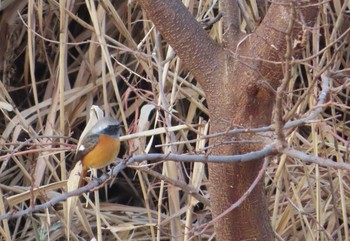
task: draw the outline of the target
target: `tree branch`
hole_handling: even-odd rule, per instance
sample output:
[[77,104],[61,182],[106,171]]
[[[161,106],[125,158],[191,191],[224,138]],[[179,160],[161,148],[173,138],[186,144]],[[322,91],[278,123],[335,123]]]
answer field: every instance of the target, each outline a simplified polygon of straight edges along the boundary
[[223,37],[224,41],[224,45],[231,50],[235,50],[239,39],[240,37],[240,20],[239,9],[238,0],[222,0],[221,2],[221,6],[220,11],[222,11],[223,15],[223,21],[224,31]]
[[284,123],[283,114],[284,116],[283,107],[283,97],[285,96],[285,92],[289,83],[291,78],[292,64],[291,64],[293,53],[292,43],[293,39],[293,31],[294,23],[296,15],[294,6],[292,0],[290,3],[290,12],[289,23],[287,29],[285,39],[286,37],[286,42],[285,65],[285,71],[283,81],[277,89],[276,93],[276,97],[274,113],[275,137],[278,144],[278,148],[282,148],[283,146],[287,144],[285,138],[285,134],[283,130]]
[[194,18],[182,3],[180,0],[138,0],[137,1],[145,11],[162,35],[184,62],[186,67],[194,74],[202,86],[208,86],[209,81],[206,82],[210,76],[214,77],[220,70],[222,68],[223,62],[220,58],[223,54],[223,49],[211,39],[199,23]]
[[345,170],[350,171],[350,164],[348,163],[341,163],[333,161],[334,160],[324,158],[309,154],[303,153],[305,152],[300,151],[290,148],[286,148],[282,150],[282,153],[287,155],[291,157],[299,159],[303,161],[312,163],[317,164],[323,166],[332,167],[336,169],[341,169]]
[[273,147],[273,145],[269,145],[259,151],[240,155],[228,156],[216,156],[194,155],[187,155],[165,154],[145,154],[137,155],[133,156],[126,160],[124,160],[117,164],[112,170],[112,174],[104,174],[100,177],[94,179],[85,186],[83,187],[56,197],[45,203],[23,210],[17,211],[10,211],[3,215],[0,215],[0,220],[14,218],[26,215],[52,206],[73,196],[77,196],[83,193],[102,187],[105,182],[109,180],[110,177],[114,177],[118,175],[118,173],[132,163],[146,160],[149,161],[162,161],[167,160],[187,162],[221,163],[233,163],[246,162],[248,161],[262,159],[267,156],[271,155],[276,154],[276,150]]
[[[110,174],[105,174],[100,177],[101,178],[96,178],[94,179],[86,185],[80,188],[70,192],[66,193],[64,193],[42,204],[22,210],[18,211],[12,210],[3,215],[0,215],[0,221],[4,220],[5,219],[10,219],[19,217],[31,214],[31,213],[45,209],[50,207],[62,201],[66,201],[69,197],[78,196],[85,192],[92,190],[97,187],[102,186],[100,185],[104,183],[110,178]],[[126,167],[126,162],[122,161],[113,169],[113,173],[117,174]]]

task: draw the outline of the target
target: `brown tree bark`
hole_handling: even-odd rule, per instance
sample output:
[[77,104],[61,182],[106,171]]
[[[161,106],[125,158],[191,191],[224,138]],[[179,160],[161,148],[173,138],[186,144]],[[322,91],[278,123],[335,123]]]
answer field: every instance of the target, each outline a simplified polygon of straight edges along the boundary
[[[291,5],[286,1],[271,5],[263,21],[253,34],[240,42],[239,35],[238,13],[236,1],[223,0],[225,34],[223,46],[219,45],[212,40],[186,9],[179,0],[137,0],[141,6],[163,36],[174,49],[202,86],[207,98],[211,123],[211,133],[227,130],[236,126],[247,128],[269,125],[271,121],[275,92],[283,76],[282,66],[264,61],[283,61],[286,50],[286,30],[291,18]],[[260,241],[273,240],[274,235],[271,227],[262,183],[261,181],[248,198],[237,208],[223,218],[218,220],[215,224],[217,240],[255,240]],[[232,204],[249,188],[261,167],[261,160],[237,165],[213,164],[209,166],[210,189],[213,215],[214,217],[225,211]],[[264,139],[253,135],[225,136],[225,140],[236,139],[260,140],[263,142],[251,144],[220,145],[212,150],[211,154],[226,155],[245,153],[259,149],[265,144]],[[311,23],[316,17],[317,7],[302,9],[308,14],[303,17],[305,21]],[[211,143],[221,143],[224,139],[211,140]],[[299,30],[295,27],[294,34]]]

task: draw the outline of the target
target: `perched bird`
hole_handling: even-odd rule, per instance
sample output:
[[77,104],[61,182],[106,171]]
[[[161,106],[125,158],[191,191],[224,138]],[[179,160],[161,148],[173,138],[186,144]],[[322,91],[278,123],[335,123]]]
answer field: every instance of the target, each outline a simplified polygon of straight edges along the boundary
[[106,166],[115,159],[119,153],[120,149],[120,139],[119,141],[120,134],[119,132],[122,126],[118,121],[110,117],[106,117],[97,121],[97,122],[86,135],[82,141],[80,146],[78,147],[78,151],[75,157],[75,161],[81,160],[82,166],[82,170],[79,183],[80,188],[84,183],[85,177],[89,168],[94,168],[98,169]]

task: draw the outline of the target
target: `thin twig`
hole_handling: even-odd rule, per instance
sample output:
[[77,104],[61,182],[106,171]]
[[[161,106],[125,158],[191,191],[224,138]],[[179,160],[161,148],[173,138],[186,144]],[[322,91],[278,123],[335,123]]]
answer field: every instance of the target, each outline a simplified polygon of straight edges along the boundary
[[242,0],[238,0],[237,2],[239,7],[241,11],[241,13],[243,17],[247,24],[249,32],[252,33],[254,30],[254,24],[252,23],[247,11],[247,10]]
[[[96,187],[100,186],[103,183],[107,181],[110,177],[108,174],[105,174],[100,177],[94,179],[86,185],[80,188],[70,192],[66,193],[64,193],[42,204],[22,210],[18,211],[12,210],[6,213],[7,214],[0,215],[0,221],[6,219],[10,219],[19,217],[31,214],[31,213],[42,210],[46,208],[48,208],[62,201],[66,201],[69,197],[78,196],[85,192],[92,190]],[[126,167],[126,162],[121,162],[113,169],[113,173],[118,173]]]
[[295,18],[295,10],[293,2],[291,0],[290,5],[291,12],[290,14],[288,27],[286,33],[286,45],[284,78],[281,84],[277,89],[276,94],[276,102],[274,112],[275,135],[277,142],[277,148],[283,148],[286,144],[285,135],[283,129],[284,125],[283,114],[284,116],[283,109],[283,99],[285,91],[290,81],[291,77],[292,66],[290,63],[292,59],[293,52],[292,45],[292,35]]
[[204,27],[205,30],[209,29],[211,27],[222,18],[223,15],[222,12],[219,12],[215,17],[211,19],[207,22],[203,23]]

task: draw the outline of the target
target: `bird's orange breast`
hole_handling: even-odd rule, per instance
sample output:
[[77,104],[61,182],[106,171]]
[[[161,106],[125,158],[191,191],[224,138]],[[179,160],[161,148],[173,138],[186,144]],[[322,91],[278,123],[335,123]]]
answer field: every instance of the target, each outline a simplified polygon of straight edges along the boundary
[[107,135],[101,135],[100,134],[98,143],[95,146],[83,159],[82,161],[84,169],[85,168],[102,168],[106,166],[111,162],[116,159],[120,149],[120,141]]

